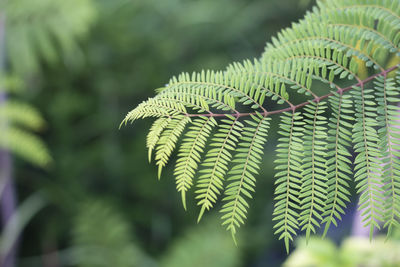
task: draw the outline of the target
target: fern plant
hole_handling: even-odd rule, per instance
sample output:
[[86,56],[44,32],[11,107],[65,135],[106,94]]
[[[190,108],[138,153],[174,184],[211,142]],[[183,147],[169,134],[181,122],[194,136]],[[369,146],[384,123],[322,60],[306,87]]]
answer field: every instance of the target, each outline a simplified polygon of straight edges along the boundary
[[[271,119],[280,119],[279,138],[277,147],[275,200],[273,216],[275,232],[284,242],[288,252],[290,242],[298,232],[305,231],[307,240],[323,226],[325,235],[332,224],[337,225],[350,201],[350,184],[355,181],[365,226],[370,228],[371,237],[375,229],[386,228],[389,234],[400,223],[400,151],[399,108],[400,74],[398,70],[400,34],[400,0],[328,0],[319,2],[303,19],[280,32],[266,47],[260,58],[231,64],[223,71],[203,71],[191,74],[184,73],[172,78],[166,86],[157,90],[157,95],[143,102],[127,114],[123,124],[147,117],[156,118],[147,138],[150,161],[153,150],[160,177],[162,168],[166,165],[181,135],[183,140],[178,149],[178,157],[175,169],[176,184],[185,208],[186,193],[194,184],[197,203],[200,207],[199,219],[222,197],[222,223],[234,235],[244,222],[254,190]],[[299,103],[293,101],[300,94],[306,101]]]
[[69,1],[53,0],[3,0],[0,4],[1,15],[5,18],[7,59],[12,69],[18,73],[25,75],[31,74],[39,71],[43,62],[50,63],[58,62],[62,59],[67,63],[71,64],[71,58],[78,60],[83,55],[77,41],[86,35],[96,15],[93,1],[89,0],[73,0]]
[[20,95],[24,93],[22,82],[21,80],[15,77],[8,76],[0,79],[1,88],[6,88],[4,89],[0,89],[0,93],[8,93],[10,98],[0,106],[0,126],[1,130],[0,141],[0,149],[9,151],[29,162],[40,167],[45,167],[50,164],[52,160],[47,148],[43,141],[32,132],[37,132],[43,129],[46,124],[40,113],[31,105],[23,101],[16,99],[15,95]]

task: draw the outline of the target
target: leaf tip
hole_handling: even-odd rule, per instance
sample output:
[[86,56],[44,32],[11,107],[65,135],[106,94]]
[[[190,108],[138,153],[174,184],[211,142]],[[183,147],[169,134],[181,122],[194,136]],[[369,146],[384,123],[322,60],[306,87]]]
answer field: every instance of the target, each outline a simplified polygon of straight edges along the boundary
[[205,206],[203,204],[202,206],[197,220],[197,223],[199,223],[203,215],[205,210]]
[[162,172],[162,165],[159,165],[158,170],[158,180],[160,180]]
[[182,190],[181,193],[183,207],[185,211],[187,211],[186,200],[186,196],[185,191]]
[[148,160],[150,164],[151,162],[152,154],[152,150],[150,147],[148,150]]

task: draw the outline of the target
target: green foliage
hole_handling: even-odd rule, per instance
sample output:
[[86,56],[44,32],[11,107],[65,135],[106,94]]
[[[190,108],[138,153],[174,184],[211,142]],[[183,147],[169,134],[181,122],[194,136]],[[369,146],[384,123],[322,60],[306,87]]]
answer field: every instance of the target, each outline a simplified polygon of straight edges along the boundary
[[333,114],[329,119],[328,128],[329,126],[327,141],[327,169],[327,197],[325,209],[323,223],[325,223],[324,236],[325,236],[332,222],[337,227],[337,219],[341,220],[341,214],[345,214],[346,202],[350,202],[349,195],[349,183],[351,180],[352,173],[351,166],[352,163],[350,159],[351,155],[349,149],[351,146],[351,131],[352,125],[349,123],[354,120],[354,113],[352,109],[352,100],[350,95],[337,94],[336,91],[333,96],[329,99],[331,109]]
[[299,228],[299,224],[298,220],[299,216],[300,204],[299,195],[301,187],[302,160],[303,156],[302,154],[303,148],[302,140],[303,134],[303,124],[301,114],[297,112],[292,114],[284,112],[281,116],[280,130],[278,134],[282,135],[277,146],[277,159],[275,160],[277,173],[275,175],[277,186],[275,190],[275,204],[273,216],[273,220],[277,221],[273,228],[277,228],[274,234],[280,234],[279,239],[284,239],[287,251],[289,246],[289,240],[293,241],[293,236]]
[[241,255],[236,246],[232,243],[231,238],[224,233],[224,231],[215,224],[216,220],[212,219],[207,221],[206,224],[198,227],[192,227],[187,231],[175,242],[168,249],[165,256],[163,256],[160,262],[160,266],[165,267],[188,266],[198,267],[207,266],[211,267],[230,266],[230,267],[241,266]]
[[[259,32],[274,31],[281,25],[285,25],[302,15],[296,0],[265,1],[229,0],[203,0],[199,1],[169,0],[128,1],[124,0],[95,0],[95,8],[98,15],[87,36],[78,41],[83,50],[86,63],[78,69],[65,64],[80,55],[62,55],[64,59],[52,64],[46,64],[39,74],[29,81],[29,90],[24,96],[41,111],[46,121],[46,128],[41,132],[54,160],[52,166],[46,172],[34,170],[27,164],[15,161],[17,170],[15,174],[20,195],[28,191],[44,190],[51,204],[31,222],[24,234],[19,256],[24,258],[43,253],[55,246],[60,250],[60,260],[63,264],[62,250],[69,247],[68,234],[75,214],[81,199],[92,195],[104,197],[122,212],[126,220],[138,230],[137,245],[154,257],[164,253],[167,245],[178,239],[181,232],[191,226],[197,217],[192,208],[194,192],[198,180],[196,175],[190,190],[186,192],[188,212],[184,212],[179,202],[182,193],[174,194],[174,183],[166,179],[157,183],[157,169],[147,162],[145,142],[146,131],[151,127],[152,120],[148,119],[139,127],[116,131],[115,122],[135,103],[153,94],[153,89],[165,85],[166,79],[182,69],[193,70],[203,66],[218,68],[234,58],[252,57],[261,50],[266,35]],[[175,159],[170,159],[168,165],[163,170],[163,178],[173,175]],[[247,262],[250,258],[247,253],[256,251],[257,244],[253,241],[250,248],[239,247]],[[256,189],[259,195],[270,189],[269,182],[265,179],[265,187]],[[37,264],[21,264],[21,266],[39,266],[43,263],[40,257]],[[179,153],[181,138],[172,155]],[[251,208],[249,212],[254,214],[256,206],[249,201]],[[226,21],[230,21],[234,28],[226,27]],[[268,217],[264,217],[261,225],[269,222]],[[277,9],[286,15],[277,17]],[[265,202],[269,202],[269,196],[265,193]],[[186,129],[190,130],[192,124],[187,124]]]
[[[204,71],[192,74],[184,73],[172,79],[156,96],[143,102],[126,116],[124,123],[140,118],[151,117],[164,118],[162,126],[150,132],[149,141],[159,135],[174,138],[155,144],[157,165],[165,165],[185,124],[194,119],[202,118],[203,124],[210,117],[220,119],[218,130],[211,134],[204,158],[200,165],[196,195],[200,209],[199,218],[216,203],[219,195],[224,191],[222,211],[223,223],[233,236],[246,217],[248,204],[244,197],[252,198],[263,145],[266,141],[266,131],[269,118],[278,113],[281,118],[277,165],[274,217],[276,232],[289,250],[289,242],[298,231],[305,231],[307,239],[325,223],[324,235],[332,224],[337,225],[349,199],[349,181],[354,177],[365,226],[370,226],[371,238],[375,228],[380,228],[381,223],[390,231],[395,226],[399,226],[399,166],[397,157],[399,153],[398,138],[400,134],[396,119],[400,114],[397,104],[399,95],[400,81],[387,76],[399,66],[384,67],[392,58],[400,55],[399,44],[400,2],[383,0],[369,1],[341,0],[318,1],[318,6],[302,20],[281,32],[268,43],[260,59],[231,64],[225,71]],[[178,192],[186,191],[191,185],[204,145],[204,140],[199,149],[178,156],[178,163],[195,153],[196,162],[185,185],[178,184]],[[300,103],[293,103],[296,95],[302,95],[307,101]],[[356,154],[354,162],[349,151],[352,146]],[[327,99],[332,116],[328,118]],[[348,87],[342,86],[348,80],[352,81]],[[370,77],[361,77],[368,72]]]
[[[240,254],[237,247],[232,243],[230,237],[225,234],[223,230],[215,225],[215,219],[208,220],[206,224],[200,227],[192,228],[184,232],[163,254],[159,260],[151,257],[139,248],[139,243],[135,239],[131,230],[131,226],[126,218],[114,207],[105,201],[95,200],[87,200],[80,205],[80,209],[73,221],[72,236],[72,246],[68,251],[68,256],[64,257],[65,261],[75,266],[88,267],[113,266],[117,267],[136,266],[161,266],[165,267],[174,266],[238,266],[240,262]],[[203,257],[207,254],[207,260]]]
[[223,221],[222,225],[226,225],[227,229],[231,231],[233,238],[236,233],[236,228],[243,224],[246,217],[247,209],[249,206],[245,198],[252,198],[252,194],[255,190],[255,175],[257,175],[261,161],[261,156],[263,153],[263,148],[268,132],[270,118],[264,117],[257,113],[256,115],[251,116],[252,120],[245,120],[246,126],[242,129],[242,133],[238,147],[235,151],[235,155],[232,161],[233,165],[229,171],[227,181],[229,182],[225,190],[225,196],[222,200],[226,203],[222,206],[221,212],[225,214],[222,217]]
[[199,177],[197,194],[198,204],[201,208],[199,215],[198,221],[200,220],[206,208],[208,211],[217,200],[217,197],[223,189],[223,180],[228,168],[228,164],[232,158],[232,153],[235,149],[236,144],[241,135],[240,134],[243,128],[243,124],[233,117],[229,116],[228,118],[222,120],[218,130],[214,135],[211,142],[211,148],[206,155],[202,165],[203,169],[200,171],[201,175]]
[[[66,55],[74,53],[77,58],[79,50],[75,40],[87,33],[89,22],[93,16],[90,0],[85,1],[21,0],[11,1],[5,0],[0,2],[0,125],[0,149],[3,157],[8,157],[10,152],[35,165],[44,168],[53,162],[45,144],[34,132],[42,131],[46,125],[44,120],[38,111],[31,105],[21,100],[27,93],[25,89],[30,89],[34,79],[32,74],[36,73],[43,62],[52,63]],[[1,212],[6,221],[8,214],[12,213],[10,220],[5,224],[1,238],[0,251],[2,263],[6,265],[15,261],[17,242],[24,227],[33,216],[43,205],[42,200],[37,197],[31,197],[15,211],[14,172],[9,172],[3,178],[0,194],[2,198],[2,205],[7,209]],[[1,168],[12,170],[12,161],[1,162]],[[78,9],[77,3],[82,3]],[[14,76],[8,73],[19,74]],[[31,78],[24,80],[20,78]],[[11,260],[3,260],[7,258]]]
[[400,145],[398,139],[400,137],[398,127],[399,129],[398,112],[398,94],[400,91],[399,85],[400,79],[399,72],[397,72],[397,86],[393,79],[379,76],[375,82],[375,89],[376,99],[378,103],[377,112],[377,122],[380,127],[377,134],[379,139],[378,144],[381,154],[381,161],[383,166],[381,170],[382,179],[381,180],[383,185],[382,187],[385,200],[383,206],[385,227],[389,228],[387,233],[391,234],[393,227],[398,227],[400,223],[396,219],[400,218],[400,199],[398,196],[400,192],[400,181],[399,177],[400,165],[399,157]]
[[189,131],[185,134],[182,145],[180,147],[179,156],[174,173],[176,177],[177,188],[178,192],[181,192],[182,202],[186,210],[186,191],[188,191],[193,184],[193,179],[199,163],[201,159],[200,153],[202,153],[206,144],[207,139],[216,123],[215,119],[211,117],[201,117],[193,121]]
[[0,125],[1,129],[0,144],[0,148],[8,150],[33,164],[44,167],[51,162],[51,158],[47,149],[47,148],[41,139],[31,132],[43,130],[45,126],[45,122],[37,110],[32,106],[24,102],[18,100],[14,100],[14,96],[0,106]]
[[301,182],[302,186],[300,191],[301,207],[302,210],[299,218],[301,229],[306,231],[307,238],[309,238],[311,232],[316,233],[315,227],[320,227],[318,221],[322,221],[322,216],[326,200],[326,152],[326,126],[325,128],[326,118],[322,115],[325,112],[326,106],[324,102],[319,103],[309,102],[311,103],[304,108],[304,123],[303,154],[302,167],[303,169]]
[[354,170],[354,178],[357,183],[357,192],[361,194],[359,204],[363,212],[362,214],[367,221],[366,225],[370,226],[371,237],[375,227],[379,228],[379,221],[383,221],[383,208],[382,204],[383,198],[381,172],[380,165],[382,164],[378,144],[379,141],[377,132],[375,128],[377,124],[376,104],[373,100],[373,89],[366,90],[362,87],[357,87],[352,92],[355,101],[356,117],[356,122],[353,127],[353,136],[354,150],[358,153],[354,161],[355,165]]
[[73,239],[72,243],[75,251],[72,255],[73,260],[78,266],[85,267],[116,266],[116,267],[139,266],[155,266],[153,262],[138,248],[131,238],[131,234],[130,227],[126,220],[110,205],[104,201],[87,201],[81,205],[81,209],[75,217],[72,231]]
[[170,156],[172,152],[179,137],[183,131],[185,126],[190,120],[188,117],[182,116],[174,117],[160,136],[159,140],[157,141],[156,154],[155,158],[157,162],[156,163],[158,166],[158,176],[160,179],[162,169],[167,163]]
[[[94,9],[90,0],[79,1],[79,8],[76,8],[77,0],[70,1],[36,0],[32,1],[22,0],[10,1],[6,0],[0,3],[1,14],[0,15],[5,22],[6,61],[10,62],[12,71],[18,73],[23,77],[38,71],[42,60],[52,63],[65,55],[73,53],[78,56],[77,39],[81,38],[88,30],[88,27],[94,16]],[[0,107],[0,125],[2,133],[0,140],[0,147],[9,150],[36,165],[44,167],[52,161],[43,142],[36,136],[29,132],[43,130],[45,125],[44,121],[37,110],[32,106],[21,101],[15,100],[13,96],[11,100],[6,100]],[[2,77],[1,82],[1,92],[13,92],[15,88],[22,86],[15,85],[24,83],[19,79],[7,77],[4,73],[0,73]]]
[[319,266],[342,267],[371,266],[383,266],[392,267],[399,266],[400,262],[400,257],[397,252],[400,248],[400,243],[399,239],[385,240],[384,236],[378,236],[374,242],[369,242],[367,238],[361,237],[352,237],[344,240],[340,247],[337,247],[333,242],[328,239],[323,239],[315,237],[313,238],[311,243],[307,245],[307,241],[303,238],[299,239],[295,250],[282,265],[284,267],[296,267]]
[[[96,18],[88,34],[78,38],[77,44],[83,53],[84,64],[78,69],[71,62],[82,58],[80,51],[64,54],[56,40],[54,46],[60,59],[50,64],[40,56],[40,72],[22,81],[28,89],[16,97],[34,106],[39,110],[47,124],[38,134],[47,145],[54,160],[50,168],[44,171],[33,168],[15,155],[14,160],[14,176],[19,200],[25,199],[29,194],[41,190],[50,204],[30,221],[21,238],[18,266],[40,266],[51,257],[56,255],[51,252],[56,250],[61,265],[75,265],[67,260],[71,246],[69,235],[73,218],[80,209],[81,199],[92,195],[105,197],[120,211],[127,222],[137,230],[137,245],[156,258],[188,228],[192,226],[197,216],[192,207],[194,191],[198,180],[196,175],[191,189],[186,195],[189,212],[185,212],[178,201],[181,194],[175,194],[174,182],[168,179],[159,182],[154,178],[158,170],[143,157],[145,134],[152,123],[151,119],[141,122],[142,126],[116,131],[115,122],[137,102],[153,94],[152,89],[164,85],[169,77],[182,70],[198,70],[200,66],[217,69],[234,59],[251,58],[262,50],[266,36],[280,27],[298,19],[305,7],[301,9],[297,0],[250,1],[246,0],[201,0],[197,1],[177,0],[128,1],[124,0],[94,0]],[[257,223],[262,231],[270,231],[268,214],[265,210],[265,203],[270,203],[272,179],[259,179],[256,193],[263,197],[263,201],[249,201],[252,223],[246,222],[246,229]],[[258,255],[263,249],[270,252],[258,242],[246,242],[249,246],[244,246],[243,236],[247,231],[241,228],[238,239],[241,244],[238,249],[244,255],[244,261],[263,261]],[[265,238],[266,233],[256,232],[258,240],[276,248],[277,240]],[[163,170],[163,178],[171,176],[174,169],[174,160],[170,159],[168,165]],[[68,17],[73,19],[87,1],[74,1],[76,9]],[[263,165],[273,152],[265,151],[261,170],[272,169]],[[172,157],[179,153],[179,140]],[[270,138],[267,145],[272,147],[275,141]],[[265,175],[272,175],[272,171],[260,171]],[[202,220],[202,224],[190,230],[195,231],[206,222]],[[10,90],[11,80],[5,88]],[[34,1],[24,1],[28,6]],[[36,262],[29,262],[33,255]]]
[[87,32],[95,14],[93,5],[91,0],[73,0],[69,1],[55,0],[6,0],[0,3],[0,8],[5,16],[6,20],[6,47],[8,59],[12,66],[13,70],[25,74],[30,74],[39,70],[40,64],[44,60],[47,62],[52,63],[68,55],[73,55],[76,60],[81,53],[77,44],[76,39],[82,38]]

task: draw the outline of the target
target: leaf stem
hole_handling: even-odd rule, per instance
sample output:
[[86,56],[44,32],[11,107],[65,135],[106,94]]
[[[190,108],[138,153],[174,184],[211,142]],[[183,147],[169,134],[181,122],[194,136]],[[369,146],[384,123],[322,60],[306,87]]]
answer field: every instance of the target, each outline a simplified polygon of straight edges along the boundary
[[[264,110],[261,114],[263,116],[268,116],[281,113],[290,111],[294,111],[307,105],[311,102],[317,103],[334,95],[332,92],[323,96],[315,97],[314,99],[306,101],[302,103],[285,108],[277,110],[269,111]],[[396,69],[400,67],[400,65],[396,65],[373,75],[361,81],[356,84],[343,88],[339,88],[337,91],[338,94],[342,94],[345,92],[349,91],[355,87],[363,85],[373,80],[378,76],[382,75],[386,75]],[[227,114],[225,113],[215,113],[212,112],[204,114],[188,114],[185,116],[192,117],[201,117],[199,116],[208,117],[221,117],[232,116],[237,118],[241,117],[245,117],[258,114],[256,112],[246,113],[239,113],[239,112]]]

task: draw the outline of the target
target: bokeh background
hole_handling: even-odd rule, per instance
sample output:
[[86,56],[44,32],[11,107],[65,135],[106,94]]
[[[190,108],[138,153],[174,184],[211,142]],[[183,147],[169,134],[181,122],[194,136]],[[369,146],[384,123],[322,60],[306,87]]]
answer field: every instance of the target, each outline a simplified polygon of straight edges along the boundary
[[[148,163],[144,140],[152,120],[139,121],[120,129],[119,125],[126,113],[142,101],[153,95],[155,89],[164,85],[172,75],[206,69],[223,70],[230,62],[259,57],[266,43],[276,32],[301,18],[315,2],[307,0],[31,0],[0,0],[0,58],[1,90],[0,107],[15,103],[0,113],[2,139],[7,139],[9,143],[0,140],[0,166],[3,222],[0,249],[3,266],[37,266],[50,267],[73,266],[87,267],[104,266],[122,267],[129,266],[280,266],[287,258],[283,243],[277,240],[272,228],[273,160],[276,136],[273,125],[255,195],[246,224],[240,231],[236,247],[229,233],[222,228],[216,211],[209,212],[200,223],[196,223],[198,209],[190,194],[187,213],[182,207],[172,174],[172,163],[158,182],[156,167]],[[344,217],[341,228],[331,230],[330,238],[334,241],[316,240],[308,250],[286,266],[296,266],[308,257],[333,263],[329,266],[357,266],[341,264],[351,257],[348,251],[355,247],[364,247],[364,240],[353,240],[343,251],[343,259],[339,259],[340,249],[335,245],[351,234],[352,206],[348,217]],[[371,255],[369,246],[365,255]],[[300,241],[299,247],[307,250]],[[7,137],[7,129],[13,130]]]

